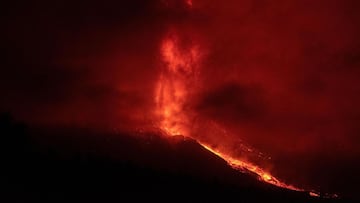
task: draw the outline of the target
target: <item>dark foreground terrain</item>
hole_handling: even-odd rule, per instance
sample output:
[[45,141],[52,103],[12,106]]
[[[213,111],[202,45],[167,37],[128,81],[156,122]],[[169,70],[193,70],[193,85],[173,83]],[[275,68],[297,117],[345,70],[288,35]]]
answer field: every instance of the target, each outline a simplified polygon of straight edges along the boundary
[[42,200],[66,202],[71,199],[80,202],[138,202],[142,201],[153,202],[266,202],[349,202],[349,199],[326,199],[311,197],[304,193],[290,191],[278,188],[258,181],[249,174],[242,174],[228,167],[224,161],[203,149],[195,142],[191,140],[185,140],[181,136],[168,139],[162,138],[155,133],[102,133],[81,129],[37,129],[27,127],[23,124],[13,121],[9,115],[1,115],[0,130],[1,140],[0,144],[1,172],[0,177],[1,189],[0,202],[29,202],[35,200]]

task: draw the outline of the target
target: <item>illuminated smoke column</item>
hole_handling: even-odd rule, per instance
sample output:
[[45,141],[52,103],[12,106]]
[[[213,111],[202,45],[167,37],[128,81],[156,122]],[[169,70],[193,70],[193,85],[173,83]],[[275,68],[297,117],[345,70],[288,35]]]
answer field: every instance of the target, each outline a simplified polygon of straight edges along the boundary
[[157,106],[156,113],[160,120],[160,126],[165,132],[171,135],[189,135],[189,111],[186,111],[187,102],[188,98],[192,92],[190,91],[194,86],[196,84],[198,63],[200,58],[198,48],[195,46],[191,46],[184,50],[179,49],[180,38],[174,33],[168,35],[164,40],[161,47],[161,51],[164,67],[157,85],[155,96],[155,101]]

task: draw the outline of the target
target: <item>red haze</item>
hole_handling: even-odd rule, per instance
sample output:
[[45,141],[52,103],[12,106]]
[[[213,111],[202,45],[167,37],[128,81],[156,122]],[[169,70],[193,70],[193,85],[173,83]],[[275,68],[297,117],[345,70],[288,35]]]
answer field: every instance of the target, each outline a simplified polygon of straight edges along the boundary
[[8,11],[3,19],[5,32],[1,34],[6,53],[6,60],[1,62],[4,69],[0,77],[2,95],[0,109],[8,111],[30,123],[46,125],[77,125],[85,127],[131,129],[153,125],[154,90],[164,65],[160,53],[162,40],[174,28],[178,34],[190,36],[193,41],[183,43],[184,50],[194,41],[201,45],[202,57],[197,89],[187,102],[186,108],[202,120],[213,120],[232,134],[227,139],[215,139],[221,146],[221,140],[231,142],[241,139],[272,158],[266,167],[283,179],[300,186],[334,192],[349,193],[353,191],[360,153],[359,149],[360,87],[359,83],[360,49],[359,2],[350,0],[260,1],[226,1],[192,0],[191,4],[176,0],[162,1],[111,1],[99,2],[92,0],[85,5],[68,1],[61,3],[44,2],[8,5]]

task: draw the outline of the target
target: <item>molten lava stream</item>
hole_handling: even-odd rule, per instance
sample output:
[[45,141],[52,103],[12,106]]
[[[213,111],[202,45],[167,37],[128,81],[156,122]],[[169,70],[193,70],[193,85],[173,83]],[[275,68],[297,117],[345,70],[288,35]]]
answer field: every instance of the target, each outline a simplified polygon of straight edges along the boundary
[[305,190],[284,183],[280,181],[269,173],[254,164],[253,163],[234,158],[218,151],[217,150],[212,148],[208,145],[198,142],[198,143],[206,149],[224,160],[233,168],[242,172],[244,172],[248,171],[253,173],[257,175],[260,180],[276,186],[292,190],[299,191],[303,191]]

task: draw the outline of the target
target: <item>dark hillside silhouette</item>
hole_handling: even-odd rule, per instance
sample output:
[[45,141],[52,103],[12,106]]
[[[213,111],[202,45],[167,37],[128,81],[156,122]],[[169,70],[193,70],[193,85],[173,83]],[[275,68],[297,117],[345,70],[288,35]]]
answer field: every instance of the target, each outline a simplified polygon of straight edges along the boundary
[[101,202],[105,200],[111,200],[177,202],[204,202],[252,202],[265,201],[288,202],[336,202],[341,200],[330,200],[311,198],[306,194],[284,190],[259,182],[252,175],[238,173],[226,165],[224,161],[204,150],[192,140],[179,141],[181,137],[175,138],[175,142],[170,142],[157,135],[149,133],[138,136],[121,134],[95,133],[88,130],[74,129],[32,129],[21,123],[16,121],[8,114],[2,114],[0,123],[1,141],[1,178],[2,198],[25,202],[42,199],[55,200],[77,200]]

